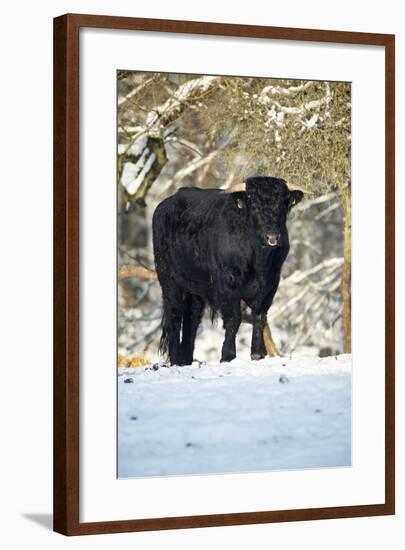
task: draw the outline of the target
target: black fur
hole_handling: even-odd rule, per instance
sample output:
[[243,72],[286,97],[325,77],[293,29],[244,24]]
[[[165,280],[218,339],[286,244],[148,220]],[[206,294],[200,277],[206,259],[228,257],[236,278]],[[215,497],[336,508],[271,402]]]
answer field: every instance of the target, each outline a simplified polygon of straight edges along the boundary
[[160,346],[161,352],[168,354],[171,364],[183,365],[192,363],[196,333],[206,306],[222,315],[225,331],[221,361],[230,361],[236,356],[235,339],[241,320],[240,300],[244,300],[252,310],[253,320],[251,355],[254,359],[265,357],[266,353],[263,338],[263,329],[269,309],[279,284],[281,269],[289,251],[289,243],[286,223],[287,215],[291,207],[302,199],[303,193],[299,191],[289,191],[284,180],[268,177],[252,177],[247,179],[245,192],[226,193],[220,190],[205,190],[197,188],[180,188],[176,194],[159,204],[153,215],[153,241],[156,269],[162,290],[163,304],[162,336]]

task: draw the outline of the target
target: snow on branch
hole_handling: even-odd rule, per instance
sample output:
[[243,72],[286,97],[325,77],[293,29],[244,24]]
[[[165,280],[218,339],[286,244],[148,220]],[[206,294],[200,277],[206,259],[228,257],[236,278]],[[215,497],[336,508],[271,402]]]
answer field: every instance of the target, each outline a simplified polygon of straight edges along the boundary
[[306,279],[324,269],[328,271],[333,271],[340,268],[343,264],[343,258],[339,257],[337,258],[331,258],[324,260],[313,267],[305,271],[297,270],[288,277],[283,279],[280,284],[280,287],[284,286],[290,283],[298,284],[302,282]]
[[202,98],[202,96],[219,84],[223,77],[211,76],[206,76],[190,80],[179,86],[179,88],[162,104],[153,108],[148,114],[145,125],[129,126],[121,129],[125,134],[133,134],[129,147],[145,134],[154,137],[159,137],[163,135],[167,127],[171,124],[189,107],[194,103]]
[[145,197],[151,186],[156,179],[167,162],[168,161],[163,139],[148,136],[144,136],[123,151],[119,157],[118,165],[119,169],[119,180],[124,189],[128,207],[131,202],[134,201],[145,207]]
[[332,97],[332,93],[328,83],[325,84],[326,91],[324,96],[318,100],[313,100],[298,106],[290,107],[292,106],[283,106],[278,102],[274,100],[270,100],[270,102],[277,109],[285,114],[301,115],[308,111],[320,108],[323,105],[329,103]]
[[267,120],[265,124],[268,127],[275,125],[278,129],[283,127],[285,123],[284,119],[286,115],[292,115],[297,117],[296,124],[301,125],[302,127],[302,131],[313,128],[317,123],[319,118],[319,114],[315,113],[308,119],[302,117],[313,111],[319,109],[323,106],[329,104],[332,98],[332,94],[328,81],[325,84],[325,95],[319,99],[303,103],[297,106],[283,105],[278,101],[267,95],[263,97],[260,94],[259,102],[269,107],[267,114]]
[[300,203],[295,207],[295,211],[298,212],[302,212],[314,206],[328,202],[336,198],[336,193],[330,192],[332,193],[327,193],[319,196],[313,199],[308,199]]
[[212,88],[219,84],[221,77],[215,76],[205,76],[190,80],[181,85],[172,95],[169,99],[149,113],[146,123],[148,133],[159,133],[180,116],[189,104],[198,100],[207,92]]
[[[181,116],[183,112],[201,99],[209,91],[219,84],[221,77],[211,76],[205,76],[189,80],[178,87],[166,101],[149,112],[144,126],[137,126],[133,128],[121,128],[127,135],[135,131],[129,143],[119,147],[118,171],[119,181],[124,188],[128,207],[133,200],[144,207],[146,195],[168,160],[166,152],[165,143],[174,139],[167,132],[170,125]],[[177,182],[211,160],[210,156],[197,159],[196,164],[188,164],[177,176]],[[139,92],[140,86],[147,86],[148,79],[134,90],[132,97],[125,96],[128,101]]]
[[308,81],[303,84],[298,86],[283,87],[281,86],[273,86],[271,85],[264,87],[260,94],[259,99],[259,103],[264,105],[268,104],[272,100],[267,96],[279,96],[291,98],[296,96],[303,91],[311,87],[315,83],[312,81]]
[[[334,257],[322,261],[306,271],[298,270],[294,271],[291,275],[281,280],[279,287],[279,293],[276,301],[273,305],[270,311],[270,319],[271,323],[280,318],[286,319],[291,316],[293,323],[299,323],[303,320],[294,313],[298,310],[299,311],[311,312],[312,317],[317,311],[318,307],[334,293],[341,284],[341,270],[343,266],[343,258],[339,257]],[[317,308],[313,307],[316,303]]]

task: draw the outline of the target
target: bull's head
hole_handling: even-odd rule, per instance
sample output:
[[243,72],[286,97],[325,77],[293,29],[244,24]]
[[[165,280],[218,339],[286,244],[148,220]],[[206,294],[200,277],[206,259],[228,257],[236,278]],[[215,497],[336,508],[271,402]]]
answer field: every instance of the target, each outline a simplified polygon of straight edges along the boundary
[[245,182],[233,186],[228,190],[235,193],[236,203],[239,208],[247,208],[250,216],[254,224],[260,235],[263,245],[273,247],[281,246],[286,235],[286,221],[287,215],[291,208],[302,200],[303,196],[307,192],[304,188],[294,184],[289,184],[284,180],[272,177],[248,177]]

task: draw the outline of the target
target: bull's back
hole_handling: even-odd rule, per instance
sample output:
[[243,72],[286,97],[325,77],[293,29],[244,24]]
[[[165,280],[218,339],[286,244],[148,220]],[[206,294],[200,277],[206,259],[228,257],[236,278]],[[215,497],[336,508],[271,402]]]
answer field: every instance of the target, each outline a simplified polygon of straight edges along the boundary
[[211,218],[215,218],[215,212],[221,209],[225,201],[226,197],[222,191],[216,189],[210,190],[195,188],[180,188],[177,193],[163,201],[156,208],[153,218],[153,222],[154,235],[156,231],[163,230],[172,234],[184,232],[191,236],[194,232],[199,231],[204,224],[207,225]]
[[208,190],[196,188],[181,188],[177,193],[163,201],[157,207],[154,213],[152,222],[153,232],[153,243],[156,269],[160,280],[168,274],[185,286],[189,286],[190,290],[194,290],[193,285],[203,286],[209,283],[210,277],[207,262],[207,247],[210,239],[209,231],[212,226],[211,217],[215,217],[215,212],[220,208],[224,198],[224,193],[219,190]]
[[161,205],[165,205],[171,212],[178,216],[187,213],[192,217],[198,217],[200,213],[206,214],[209,209],[216,205],[218,208],[226,200],[226,196],[223,191],[216,189],[208,189],[192,188],[182,187],[175,194],[161,203]]

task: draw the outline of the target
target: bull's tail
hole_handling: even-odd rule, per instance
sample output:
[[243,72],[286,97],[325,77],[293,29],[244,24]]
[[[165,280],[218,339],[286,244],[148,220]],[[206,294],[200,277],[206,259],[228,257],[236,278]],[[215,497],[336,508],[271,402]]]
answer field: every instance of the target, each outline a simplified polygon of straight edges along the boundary
[[167,317],[164,312],[163,314],[161,326],[162,326],[162,331],[159,346],[159,352],[162,357],[166,360],[168,359],[169,347],[169,330],[167,319]]
[[182,345],[183,349],[186,344],[184,344],[191,340],[192,336],[192,326],[193,320],[192,303],[192,299],[191,294],[186,294],[184,298],[183,304],[182,321],[181,325],[182,337]]
[[[161,203],[157,207],[153,215],[152,221],[153,241],[153,246],[155,266],[159,282],[162,287],[162,274],[164,274],[167,269],[166,265],[167,261],[167,252],[164,240],[167,234],[166,219]],[[168,359],[169,351],[170,321],[168,311],[163,298],[163,311],[161,325],[162,331],[158,350],[160,355],[166,360]],[[163,286],[162,288],[162,295],[163,293]]]
[[[166,360],[169,359],[170,338],[174,338],[173,330],[176,331],[173,326],[177,324],[175,318],[173,318],[173,312],[169,312],[167,308],[164,304],[161,326],[162,330],[159,346],[159,352]],[[184,297],[182,305],[182,311],[179,329],[181,328],[181,338],[183,342],[187,342],[191,339],[192,327],[192,298],[189,294]]]
[[214,326],[216,324],[218,316],[218,308],[213,305],[209,304],[209,314],[211,322]]

